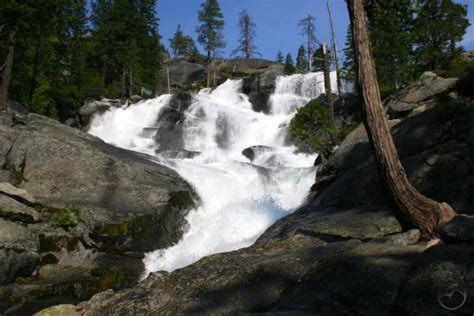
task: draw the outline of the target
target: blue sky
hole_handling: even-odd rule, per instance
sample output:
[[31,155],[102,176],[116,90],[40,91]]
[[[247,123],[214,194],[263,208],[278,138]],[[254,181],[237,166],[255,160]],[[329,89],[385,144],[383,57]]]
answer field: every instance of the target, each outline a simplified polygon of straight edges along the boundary
[[[257,24],[257,33],[256,44],[260,53],[267,59],[274,59],[280,48],[284,53],[291,52],[294,57],[299,46],[305,40],[299,35],[299,30],[297,26],[299,20],[309,14],[316,18],[316,36],[321,41],[329,41],[328,17],[326,7],[326,0],[219,0],[226,24],[224,33],[227,45],[222,54],[226,58],[237,45],[237,40],[239,36],[239,31],[237,25],[239,12],[245,8]],[[195,29],[198,24],[197,13],[203,0],[158,0],[157,7],[157,12],[160,19],[160,32],[163,38],[162,42],[169,47],[169,39],[174,33],[178,24],[182,25],[183,30],[189,35],[196,39]],[[329,0],[333,15],[339,50],[344,47],[347,28],[349,22],[345,0]],[[470,26],[462,44],[469,49],[474,49],[474,25]],[[474,24],[474,0],[457,0],[456,2],[468,5],[470,23]]]

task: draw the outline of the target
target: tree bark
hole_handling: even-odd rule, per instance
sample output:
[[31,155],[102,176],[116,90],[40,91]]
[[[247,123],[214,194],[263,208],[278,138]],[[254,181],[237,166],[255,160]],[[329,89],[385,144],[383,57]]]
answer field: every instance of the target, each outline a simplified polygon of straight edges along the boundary
[[40,70],[40,57],[43,44],[41,37],[38,37],[37,45],[34,60],[32,74],[30,81],[29,93],[28,96],[28,108],[31,112],[33,109],[33,100],[36,88],[37,80]]
[[323,71],[324,77],[325,93],[325,97],[326,105],[329,107],[330,111],[331,119],[333,126],[334,124],[334,105],[331,86],[331,82],[329,65],[329,61],[327,45],[325,42],[322,46],[323,50]]
[[340,73],[340,69],[338,56],[336,39],[335,36],[334,25],[333,23],[331,10],[329,5],[329,1],[327,1],[327,8],[329,17],[331,34],[332,44],[333,53],[335,68],[337,80],[337,86],[338,98],[342,97],[342,91]]
[[409,181],[400,160],[390,131],[380,95],[375,66],[371,51],[364,6],[364,0],[347,0],[351,22],[356,58],[358,65],[358,84],[363,99],[362,112],[367,133],[373,148],[378,169],[383,181],[387,186],[395,205],[394,211],[399,219],[412,225],[421,230],[421,239],[429,241],[437,227],[451,220],[455,215],[454,210],[446,203],[440,203],[424,196],[413,187]]
[[8,33],[6,37],[7,39],[5,60],[0,69],[0,111],[5,111],[7,108],[7,104],[9,96],[9,87],[11,79],[11,75],[13,63],[14,50],[15,44],[16,29],[15,27],[9,31],[6,25],[2,28],[2,32],[6,30]]
[[211,79],[211,53],[212,52],[208,51],[207,60],[207,76],[206,87],[208,88],[210,87]]

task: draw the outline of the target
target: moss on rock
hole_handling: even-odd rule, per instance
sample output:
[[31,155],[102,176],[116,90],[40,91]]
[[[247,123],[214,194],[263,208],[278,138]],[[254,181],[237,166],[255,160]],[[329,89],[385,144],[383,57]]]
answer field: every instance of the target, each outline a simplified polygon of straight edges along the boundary
[[124,271],[114,269],[99,268],[92,270],[92,274],[99,278],[98,290],[103,291],[108,289],[112,289],[116,290],[121,289],[124,285],[126,281],[126,276]]

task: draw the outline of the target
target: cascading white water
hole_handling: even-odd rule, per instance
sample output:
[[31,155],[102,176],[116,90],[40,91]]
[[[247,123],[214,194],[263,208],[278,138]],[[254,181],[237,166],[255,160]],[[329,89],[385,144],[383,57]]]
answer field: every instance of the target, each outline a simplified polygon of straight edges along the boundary
[[[311,99],[319,96],[323,91],[322,75],[318,73],[278,77],[276,89],[270,100],[271,114],[254,112],[247,96],[240,93],[242,80],[229,80],[214,90],[205,89],[194,96],[192,104],[185,114],[184,135],[184,149],[201,153],[193,158],[170,158],[154,152],[160,146],[144,134],[156,122],[161,110],[169,104],[170,96],[164,96],[124,108],[114,109],[94,117],[89,133],[117,146],[153,155],[158,162],[174,169],[193,186],[201,199],[199,207],[191,211],[186,218],[189,226],[181,241],[170,247],[147,254],[144,260],[147,272],[162,270],[172,271],[190,264],[210,254],[233,250],[249,246],[273,223],[291,212],[303,202],[314,180],[315,172],[313,165],[316,156],[295,153],[295,147],[286,145],[288,124],[298,108],[304,105]],[[241,153],[246,147],[261,145],[254,152],[255,158],[251,161]]]

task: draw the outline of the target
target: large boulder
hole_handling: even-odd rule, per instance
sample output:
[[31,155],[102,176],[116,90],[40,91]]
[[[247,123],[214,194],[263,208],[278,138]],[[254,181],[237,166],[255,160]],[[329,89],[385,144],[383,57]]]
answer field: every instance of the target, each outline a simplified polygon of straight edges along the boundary
[[99,291],[132,286],[138,281],[144,269],[142,259],[145,252],[168,247],[178,241],[186,228],[185,216],[198,200],[193,188],[173,171],[152,161],[148,156],[110,146],[97,138],[44,117],[33,114],[27,114],[21,124],[15,123],[13,115],[0,113],[0,160],[1,164],[0,183],[0,314],[30,314],[48,306],[63,303],[77,304]]
[[173,171],[165,167],[156,164],[143,155],[111,146],[96,138],[43,117],[30,114],[27,125],[5,129],[0,135],[16,134],[17,135],[6,157],[6,168],[10,173],[10,183],[26,190],[41,203],[57,209],[69,208],[77,210],[81,219],[93,231],[90,235],[93,240],[106,246],[116,247],[126,251],[148,251],[169,245],[179,240],[184,224],[184,216],[195,198],[192,188]]
[[159,80],[156,87],[156,95],[166,94],[169,93],[168,88],[168,74],[169,76],[169,82],[172,93],[182,90],[193,88],[198,88],[198,82],[204,80],[206,76],[206,69],[202,64],[192,63],[182,60],[180,60],[170,64],[162,69],[159,74]]
[[441,93],[448,91],[454,87],[459,79],[455,78],[442,78],[431,72],[426,72],[420,77],[419,81],[406,87],[385,101],[388,111],[392,118],[396,118],[405,115],[415,109],[422,106],[431,106],[434,102],[432,98]]

